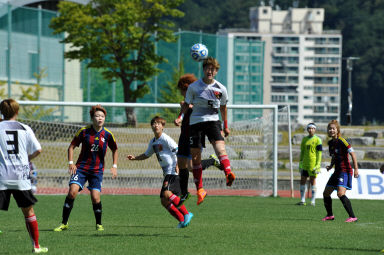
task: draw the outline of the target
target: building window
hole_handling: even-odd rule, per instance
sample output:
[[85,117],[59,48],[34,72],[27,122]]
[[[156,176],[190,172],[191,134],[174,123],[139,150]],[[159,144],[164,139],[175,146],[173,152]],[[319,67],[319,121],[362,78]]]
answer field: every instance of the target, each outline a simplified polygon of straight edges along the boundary
[[268,13],[268,9],[263,9],[263,14],[267,14]]

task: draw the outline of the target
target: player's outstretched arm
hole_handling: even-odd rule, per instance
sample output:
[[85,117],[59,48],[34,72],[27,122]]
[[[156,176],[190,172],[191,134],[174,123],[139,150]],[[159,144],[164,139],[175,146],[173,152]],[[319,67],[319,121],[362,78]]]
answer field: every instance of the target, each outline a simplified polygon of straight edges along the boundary
[[148,155],[147,157],[144,153],[138,156],[131,155],[127,155],[127,159],[130,160],[144,160],[148,158]]

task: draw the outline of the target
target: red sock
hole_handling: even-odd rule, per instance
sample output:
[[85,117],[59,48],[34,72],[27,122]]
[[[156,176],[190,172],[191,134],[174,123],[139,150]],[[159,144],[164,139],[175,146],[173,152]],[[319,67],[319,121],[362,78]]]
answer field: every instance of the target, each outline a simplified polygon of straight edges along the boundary
[[228,155],[221,155],[223,156],[219,156],[219,160],[226,175],[230,173],[231,171],[230,161],[229,160]]
[[167,208],[167,209],[172,216],[174,217],[180,222],[184,221],[184,217],[182,213],[171,203],[170,204]]
[[39,244],[38,240],[39,238],[39,233],[37,220],[35,215],[31,215],[33,216],[27,217],[25,219],[26,226],[35,249],[40,247]]
[[170,197],[169,201],[175,205],[182,214],[185,215],[189,213],[185,206],[183,205],[182,205],[179,207],[176,206],[178,206],[180,202],[180,198],[174,194]]
[[189,213],[184,204],[179,207],[178,208],[180,212],[184,215],[185,215]]
[[197,190],[201,188],[203,188],[202,173],[202,166],[200,163],[199,165],[195,165],[193,166],[193,170],[194,182]]

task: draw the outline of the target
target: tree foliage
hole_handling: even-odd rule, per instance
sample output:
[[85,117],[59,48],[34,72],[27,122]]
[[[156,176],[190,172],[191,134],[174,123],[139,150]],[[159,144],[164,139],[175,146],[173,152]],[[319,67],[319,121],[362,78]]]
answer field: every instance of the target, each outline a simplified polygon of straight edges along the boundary
[[[160,71],[156,65],[167,60],[155,53],[155,41],[162,40],[166,42],[176,41],[171,28],[175,25],[170,19],[184,16],[177,8],[184,0],[92,0],[86,5],[80,5],[72,2],[60,1],[59,6],[59,16],[51,21],[51,26],[56,33],[67,33],[63,42],[71,45],[70,50],[65,53],[65,57],[69,59],[88,60],[87,67],[100,68],[104,77],[110,81],[121,80],[124,90],[124,102],[134,102],[149,92],[147,82]],[[131,107],[126,110],[127,121],[131,124],[136,125],[136,118]]]

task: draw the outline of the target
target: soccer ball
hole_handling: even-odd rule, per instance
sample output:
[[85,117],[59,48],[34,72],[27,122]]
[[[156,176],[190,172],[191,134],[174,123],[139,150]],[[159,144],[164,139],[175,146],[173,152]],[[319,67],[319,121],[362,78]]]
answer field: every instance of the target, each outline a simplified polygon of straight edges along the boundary
[[197,43],[193,45],[190,50],[190,54],[193,60],[200,62],[208,57],[208,50],[206,46],[200,43]]

